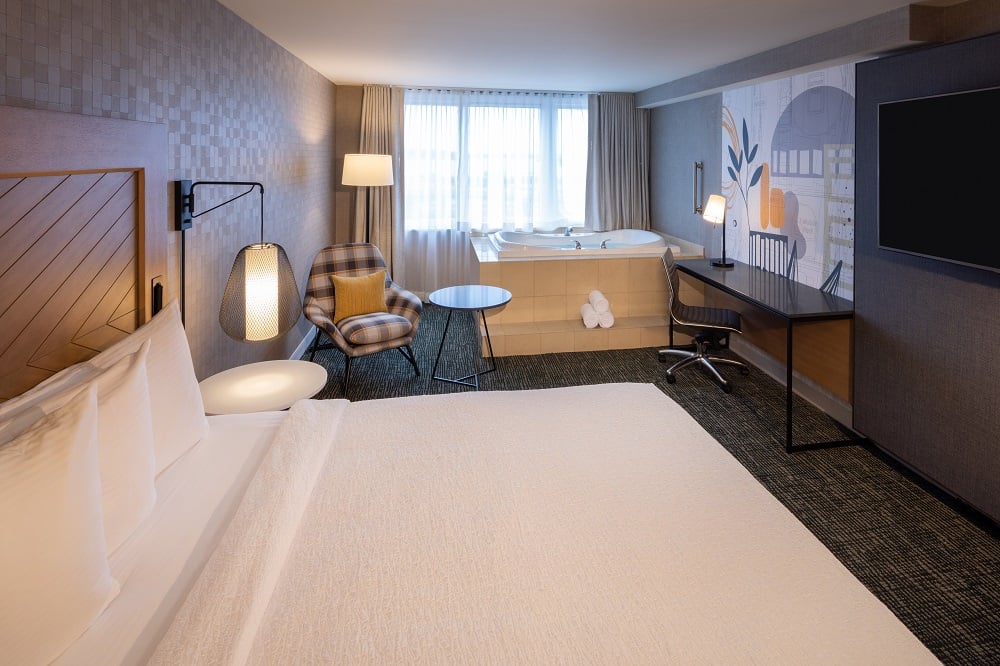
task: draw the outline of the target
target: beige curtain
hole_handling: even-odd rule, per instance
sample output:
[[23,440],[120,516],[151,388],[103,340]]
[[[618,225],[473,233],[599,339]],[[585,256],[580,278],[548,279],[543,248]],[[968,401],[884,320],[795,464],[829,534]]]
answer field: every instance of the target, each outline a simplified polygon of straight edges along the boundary
[[649,229],[648,157],[649,153],[649,110],[636,108],[634,95],[629,93],[603,93],[589,97],[590,151],[587,172],[586,226],[598,230],[609,230],[625,228]]
[[402,115],[403,111],[402,90],[385,85],[365,85],[363,94],[360,143],[359,152],[365,154],[389,154],[393,157],[394,187],[359,187],[356,195],[354,240],[363,241],[367,237],[369,241],[378,247],[386,261],[391,275],[401,274],[402,246],[395,241],[402,236],[402,214]]

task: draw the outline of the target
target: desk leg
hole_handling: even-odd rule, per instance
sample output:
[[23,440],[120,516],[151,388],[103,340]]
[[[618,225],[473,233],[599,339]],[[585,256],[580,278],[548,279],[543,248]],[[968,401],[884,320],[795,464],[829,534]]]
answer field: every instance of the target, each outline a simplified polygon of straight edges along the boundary
[[791,453],[793,449],[793,337],[793,323],[791,319],[787,320],[786,335],[786,440],[785,447],[787,452]]
[[867,440],[861,437],[856,437],[849,439],[810,443],[795,444],[793,438],[793,321],[789,319],[787,323],[786,340],[786,418],[785,431],[786,437],[785,448],[787,453],[791,453],[803,451],[862,444]]

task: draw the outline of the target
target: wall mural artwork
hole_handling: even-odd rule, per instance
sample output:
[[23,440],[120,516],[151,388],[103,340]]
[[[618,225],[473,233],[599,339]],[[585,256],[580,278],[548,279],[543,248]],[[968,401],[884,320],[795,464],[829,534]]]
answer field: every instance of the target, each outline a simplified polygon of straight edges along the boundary
[[722,190],[728,201],[727,246],[735,249],[734,258],[850,299],[853,293],[854,197],[854,65],[845,65],[724,92],[722,113],[723,143]]

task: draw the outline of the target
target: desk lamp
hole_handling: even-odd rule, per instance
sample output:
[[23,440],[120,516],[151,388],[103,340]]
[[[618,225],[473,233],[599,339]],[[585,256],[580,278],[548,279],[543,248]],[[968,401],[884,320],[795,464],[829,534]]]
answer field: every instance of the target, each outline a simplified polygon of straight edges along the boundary
[[726,238],[725,219],[727,203],[723,196],[716,194],[711,194],[704,207],[703,219],[714,224],[718,224],[722,225],[722,257],[711,260],[711,266],[726,268],[733,267],[733,262],[728,260],[726,256]]

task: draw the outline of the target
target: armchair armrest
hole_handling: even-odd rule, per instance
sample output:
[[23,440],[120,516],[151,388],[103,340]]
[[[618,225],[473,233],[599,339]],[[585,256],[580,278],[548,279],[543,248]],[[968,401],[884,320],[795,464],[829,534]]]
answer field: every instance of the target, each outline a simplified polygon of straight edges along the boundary
[[314,298],[307,297],[303,306],[303,312],[306,318],[312,323],[324,331],[337,345],[345,345],[346,341],[338,328],[328,314],[319,304]]
[[387,309],[390,313],[405,317],[411,323],[415,330],[422,314],[422,301],[416,295],[394,283],[390,283],[386,301]]

